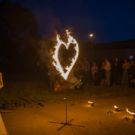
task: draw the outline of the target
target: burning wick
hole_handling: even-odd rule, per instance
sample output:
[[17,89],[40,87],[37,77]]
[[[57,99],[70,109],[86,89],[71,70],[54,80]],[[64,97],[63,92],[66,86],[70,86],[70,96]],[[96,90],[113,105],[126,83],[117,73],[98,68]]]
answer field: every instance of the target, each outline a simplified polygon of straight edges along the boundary
[[89,107],[93,107],[95,104],[94,102],[90,101],[88,101],[88,103]]
[[114,105],[114,109],[116,112],[120,112],[121,110],[118,106]]
[[126,108],[126,112],[131,115],[135,118],[135,113],[128,110],[130,109]]

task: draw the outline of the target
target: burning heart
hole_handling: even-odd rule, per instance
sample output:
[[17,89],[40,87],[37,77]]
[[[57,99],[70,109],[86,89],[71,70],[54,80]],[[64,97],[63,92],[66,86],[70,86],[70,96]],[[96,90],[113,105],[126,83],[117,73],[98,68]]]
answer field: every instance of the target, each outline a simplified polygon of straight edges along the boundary
[[[52,58],[53,58],[53,65],[54,65],[56,69],[65,80],[67,80],[68,77],[70,73],[76,62],[79,55],[79,47],[77,41],[71,36],[69,31],[67,30],[66,29],[67,39],[68,39],[67,42],[68,43],[66,43],[61,40],[59,35],[58,34],[56,38],[57,42],[55,46],[54,51]],[[68,49],[70,45],[74,45],[74,48],[76,53],[74,57],[72,58],[71,63],[69,66],[66,66],[66,70],[65,72],[62,66],[61,67],[60,61],[58,57],[59,56],[59,52],[60,48],[63,44],[67,50]]]

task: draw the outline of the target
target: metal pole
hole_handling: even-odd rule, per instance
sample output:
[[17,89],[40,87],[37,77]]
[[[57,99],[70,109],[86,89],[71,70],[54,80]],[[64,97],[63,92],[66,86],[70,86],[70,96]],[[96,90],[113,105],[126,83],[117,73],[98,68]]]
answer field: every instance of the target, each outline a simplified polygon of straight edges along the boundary
[[65,109],[66,117],[66,124],[67,122],[67,99],[65,99],[66,109],[65,107],[66,111]]
[[74,125],[72,126],[85,127],[82,125],[78,125],[70,123],[75,119],[68,120],[67,114],[68,116],[67,103],[67,98],[64,98],[65,102],[65,122],[58,122],[52,121],[49,123],[54,123],[63,125],[61,127],[56,130],[59,131],[65,127],[66,126],[71,126]]

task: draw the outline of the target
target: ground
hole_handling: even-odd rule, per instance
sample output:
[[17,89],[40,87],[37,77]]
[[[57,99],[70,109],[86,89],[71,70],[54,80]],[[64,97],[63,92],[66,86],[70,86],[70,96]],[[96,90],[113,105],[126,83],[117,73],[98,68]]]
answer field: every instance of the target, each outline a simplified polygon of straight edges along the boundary
[[[24,82],[17,82],[9,84],[7,88],[3,89],[0,95],[0,99],[1,107],[6,101],[5,109],[13,109],[13,112],[7,113],[2,113],[2,117],[6,128],[9,134],[10,135],[135,135],[135,125],[134,120],[128,119],[126,118],[130,116],[125,110],[127,107],[130,110],[135,112],[135,104],[134,106],[135,98],[135,88],[123,88],[119,86],[114,86],[109,88],[94,86],[86,86],[80,89],[76,90],[68,90],[56,93],[48,89],[44,83]],[[74,119],[72,122],[73,125],[67,126],[63,128],[59,131],[57,131],[62,125],[55,123],[50,122],[65,122],[65,102],[64,97],[67,97],[68,120]],[[120,107],[121,111],[119,112],[114,111],[113,105],[116,105]],[[89,107],[88,103],[89,100],[95,103],[93,107]],[[83,127],[78,126],[82,125]]]

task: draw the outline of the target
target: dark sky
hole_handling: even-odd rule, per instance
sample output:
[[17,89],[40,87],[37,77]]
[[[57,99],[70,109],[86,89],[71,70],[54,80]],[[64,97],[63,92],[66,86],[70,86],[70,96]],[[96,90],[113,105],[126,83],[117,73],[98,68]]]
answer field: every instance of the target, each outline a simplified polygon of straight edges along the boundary
[[38,20],[39,34],[43,36],[48,35],[50,35],[55,31],[66,28],[72,28],[74,33],[76,33],[78,37],[79,38],[88,40],[88,34],[92,31],[95,35],[95,42],[108,42],[120,40],[124,40],[135,39],[135,0],[13,0],[11,1],[16,1],[21,3],[23,6],[28,8],[33,12],[37,19]]

